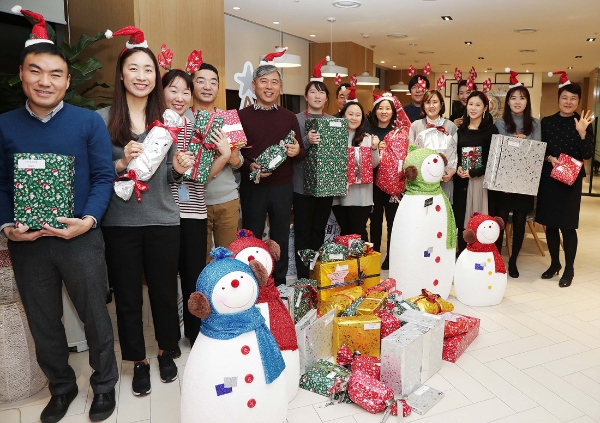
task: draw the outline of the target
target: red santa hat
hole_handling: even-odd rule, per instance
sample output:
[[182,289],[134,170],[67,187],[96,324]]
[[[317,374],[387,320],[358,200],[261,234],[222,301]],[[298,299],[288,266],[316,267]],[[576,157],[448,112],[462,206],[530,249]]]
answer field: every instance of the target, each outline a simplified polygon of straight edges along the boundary
[[510,69],[509,67],[505,67],[505,72],[510,73],[510,78],[509,89],[515,88],[515,87],[524,85],[515,77],[519,74],[519,73]]
[[389,100],[393,105],[394,103],[394,98],[393,94],[389,92],[386,92],[381,95],[375,94],[373,94],[374,101],[373,106],[375,106],[382,101],[387,100]]
[[561,88],[571,83],[572,82],[568,79],[566,71],[556,71],[554,72],[549,72],[547,75],[551,77],[558,74],[560,75],[559,84],[559,88]]
[[[315,81],[316,82],[322,82],[324,81],[324,77],[322,76],[321,69],[323,65],[325,62],[330,60],[330,56],[326,56],[318,62],[315,66],[313,71],[313,75],[310,79],[311,82]],[[336,74],[337,78],[338,74]]]
[[46,23],[44,17],[40,14],[28,10],[22,9],[21,5],[16,5],[11,8],[12,12],[16,14],[20,13],[25,16],[29,17],[36,20],[31,32],[30,37],[25,43],[25,47],[31,46],[31,45],[44,42],[47,43],[53,43],[49,38],[46,29]]
[[[242,229],[236,232],[237,239],[230,244],[227,249],[233,252],[235,258],[242,250],[250,247],[254,247],[266,250],[271,255],[272,265],[271,269],[274,269],[274,260],[270,252],[271,251],[268,245],[263,241],[255,236],[252,231],[246,229]],[[249,261],[255,258],[250,256]]]
[[130,37],[126,44],[126,49],[141,48],[148,48],[148,43],[145,37],[143,32],[138,28],[134,26],[127,26],[115,32],[108,30],[105,33],[106,38],[109,39],[115,36],[128,36]]
[[342,87],[341,91],[349,91],[349,93],[346,98],[346,103],[358,103],[358,101],[356,97],[356,87],[352,86],[348,87]]
[[287,50],[287,47],[284,47],[281,51],[277,52],[273,52],[269,53],[262,57],[260,61],[259,66],[266,65],[272,65],[274,64],[274,60],[275,58],[283,56]]

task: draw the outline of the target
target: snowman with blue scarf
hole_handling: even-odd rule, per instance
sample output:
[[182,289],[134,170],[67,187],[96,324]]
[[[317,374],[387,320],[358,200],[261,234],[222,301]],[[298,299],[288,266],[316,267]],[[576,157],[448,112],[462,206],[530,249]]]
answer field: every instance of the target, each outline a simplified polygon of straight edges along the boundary
[[197,283],[197,292],[193,293],[188,304],[191,313],[202,319],[200,332],[187,361],[182,387],[181,402],[181,423],[213,423],[234,422],[257,423],[280,423],[285,420],[287,411],[286,383],[282,374],[285,366],[280,350],[261,313],[255,306],[260,287],[267,282],[268,274],[261,262],[254,260],[247,264],[233,258],[233,252],[219,246],[210,253],[214,260],[202,271]]

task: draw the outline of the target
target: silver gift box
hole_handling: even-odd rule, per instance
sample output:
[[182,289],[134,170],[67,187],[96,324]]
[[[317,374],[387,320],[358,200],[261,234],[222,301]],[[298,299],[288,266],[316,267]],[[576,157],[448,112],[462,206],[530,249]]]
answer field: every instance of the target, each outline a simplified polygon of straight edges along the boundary
[[333,346],[333,322],[336,310],[331,310],[320,318],[316,317],[317,310],[313,309],[308,312],[295,326],[299,352],[300,358],[300,375],[304,374],[313,367],[316,362],[320,359],[326,360],[330,357]]
[[421,383],[424,383],[431,377],[440,370],[442,363],[442,356],[444,333],[444,321],[443,316],[435,315],[415,310],[408,310],[398,317],[402,321],[416,326],[418,330],[422,332],[423,336],[423,349],[421,369]]
[[423,333],[417,325],[407,324],[381,340],[381,367],[380,380],[393,389],[396,396],[409,395],[421,386],[421,367],[423,359]]
[[537,195],[540,178],[546,149],[546,142],[518,138],[496,134],[492,138],[484,180],[484,188],[491,190],[531,195]]

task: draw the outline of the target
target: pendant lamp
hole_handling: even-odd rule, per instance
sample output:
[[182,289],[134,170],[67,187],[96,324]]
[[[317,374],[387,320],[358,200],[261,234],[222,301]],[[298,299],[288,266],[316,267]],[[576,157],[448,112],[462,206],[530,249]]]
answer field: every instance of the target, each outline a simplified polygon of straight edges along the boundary
[[[321,68],[321,72],[323,77],[336,77],[336,74],[339,74],[339,76],[344,77],[348,76],[348,69],[341,66],[337,66],[333,60],[330,60]],[[333,23],[336,19],[332,17],[326,19],[331,23],[330,38],[330,59],[332,58],[332,33]]]
[[[357,85],[364,85],[375,86],[379,85],[379,81],[380,82],[378,77],[372,77],[366,69],[367,69],[367,50],[365,46],[365,70],[362,74],[362,75],[357,77]],[[374,47],[376,46],[371,46]]]
[[408,85],[403,82],[402,79],[402,68],[401,70],[401,80],[396,84],[391,85],[390,87],[390,91],[395,92],[407,92],[408,94],[409,90]]
[[[286,53],[280,57],[276,57],[273,62],[275,67],[282,68],[301,67],[301,57],[297,55]],[[276,52],[283,51],[285,48],[283,42],[283,35],[281,27],[281,0],[279,2],[279,12],[280,18],[279,23],[280,41],[280,45],[276,47]]]

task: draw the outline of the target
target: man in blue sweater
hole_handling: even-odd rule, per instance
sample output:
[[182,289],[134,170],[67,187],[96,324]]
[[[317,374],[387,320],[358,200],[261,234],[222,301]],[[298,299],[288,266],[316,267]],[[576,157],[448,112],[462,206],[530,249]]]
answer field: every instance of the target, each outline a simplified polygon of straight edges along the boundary
[[[25,107],[0,115],[0,234],[7,237],[15,277],[35,343],[38,363],[49,380],[51,399],[40,416],[42,423],[51,423],[60,421],[78,392],[74,370],[68,363],[69,350],[61,318],[63,312],[61,295],[63,282],[85,328],[86,337],[89,348],[89,362],[94,371],[90,379],[94,395],[89,414],[91,421],[105,420],[115,409],[115,385],[118,379],[112,327],[105,303],[107,283],[102,232],[95,227],[100,222],[111,197],[113,175],[110,138],[102,119],[97,113],[70,105],[63,102],[70,78],[68,60],[62,51],[50,41],[36,41],[23,49],[21,57],[20,75],[24,92],[28,99]],[[64,229],[48,227],[33,231],[26,226],[14,227],[13,190],[13,153],[53,153],[75,157],[74,200],[74,218],[58,217],[58,221],[67,225]]]

